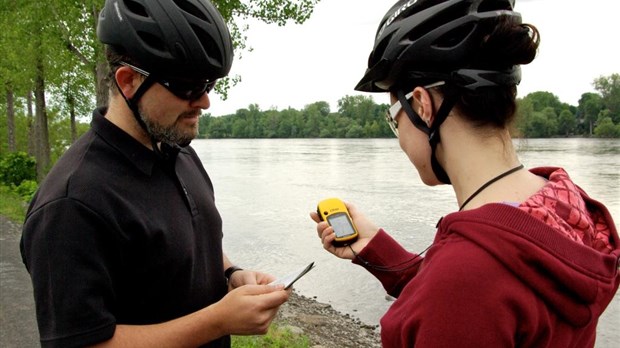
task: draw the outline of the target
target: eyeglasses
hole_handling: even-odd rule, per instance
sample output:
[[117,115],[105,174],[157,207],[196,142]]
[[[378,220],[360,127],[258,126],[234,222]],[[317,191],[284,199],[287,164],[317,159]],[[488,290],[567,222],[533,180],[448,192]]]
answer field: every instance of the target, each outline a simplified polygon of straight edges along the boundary
[[[397,101],[389,107],[385,115],[385,119],[396,137],[399,137],[398,130],[398,122],[396,121],[396,117],[402,109],[401,101]],[[429,89],[440,86],[445,84],[445,81],[439,81],[422,87],[425,89]],[[410,100],[413,94],[413,91],[406,94],[404,98],[408,101]]]
[[[191,101],[201,98],[205,93],[209,93],[214,87],[217,80],[212,81],[206,80],[198,81],[194,81],[178,79],[168,79],[158,78],[157,82],[163,86],[178,98]],[[144,70],[125,62],[120,62],[121,65],[126,66],[146,77],[150,75],[150,73]]]

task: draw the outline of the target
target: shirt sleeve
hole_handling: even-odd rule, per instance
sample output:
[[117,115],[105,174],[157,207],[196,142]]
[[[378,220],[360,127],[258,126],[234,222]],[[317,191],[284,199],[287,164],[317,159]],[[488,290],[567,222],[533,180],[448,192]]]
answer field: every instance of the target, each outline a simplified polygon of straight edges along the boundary
[[418,348],[451,347],[473,347],[480,348],[503,347],[514,347],[516,343],[518,322],[518,317],[532,319],[532,316],[523,315],[528,305],[533,303],[532,299],[515,278],[511,276],[507,270],[490,255],[472,243],[464,240],[457,240],[441,245],[427,256],[426,264],[415,278],[409,283],[381,321],[382,329],[382,339],[385,347],[405,346]]
[[408,252],[388,234],[382,228],[365,247],[360,251],[357,257],[353,259],[353,263],[363,266],[381,282],[384,288],[391,296],[398,297],[406,284],[415,276],[424,257]]
[[114,302],[114,292],[111,274],[114,267],[113,257],[116,244],[104,221],[97,214],[87,207],[72,199],[63,198],[49,203],[30,214],[25,221],[21,243],[21,249],[23,260],[32,278],[37,317],[42,347],[75,347],[93,344],[109,339],[113,336],[115,328],[115,319],[111,312]]

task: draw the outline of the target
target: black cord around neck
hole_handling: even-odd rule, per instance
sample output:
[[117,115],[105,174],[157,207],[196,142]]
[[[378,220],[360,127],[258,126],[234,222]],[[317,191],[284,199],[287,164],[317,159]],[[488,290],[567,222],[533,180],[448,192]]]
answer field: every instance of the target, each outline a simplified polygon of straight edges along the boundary
[[484,184],[476,191],[465,200],[463,204],[459,207],[459,211],[460,211],[475,197],[485,189],[492,184],[497,181],[515,172],[524,168],[524,164],[520,164],[520,165],[509,170],[495,177],[488,181]]
[[353,254],[363,265],[366,268],[384,272],[398,272],[403,271],[418,265],[425,259],[422,256],[429,250],[433,244],[432,243],[422,251],[411,258],[400,263],[388,266],[384,266],[376,265],[372,264],[363,258],[356,252],[354,250],[350,244],[348,246]]

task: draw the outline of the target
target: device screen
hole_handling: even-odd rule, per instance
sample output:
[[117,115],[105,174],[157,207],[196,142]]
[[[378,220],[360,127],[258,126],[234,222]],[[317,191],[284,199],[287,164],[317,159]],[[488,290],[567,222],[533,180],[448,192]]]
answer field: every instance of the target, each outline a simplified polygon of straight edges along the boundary
[[346,213],[337,213],[327,217],[329,224],[333,227],[336,237],[339,238],[345,237],[356,233]]

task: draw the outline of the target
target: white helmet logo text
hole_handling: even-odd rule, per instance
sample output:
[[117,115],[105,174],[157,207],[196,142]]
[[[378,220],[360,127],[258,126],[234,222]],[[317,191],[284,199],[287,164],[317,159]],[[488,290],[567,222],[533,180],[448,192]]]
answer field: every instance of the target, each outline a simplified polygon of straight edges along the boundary
[[378,33],[377,38],[381,36],[383,32],[394,20],[397,17],[403,12],[410,7],[415,4],[418,0],[409,0],[395,11],[385,22]]

